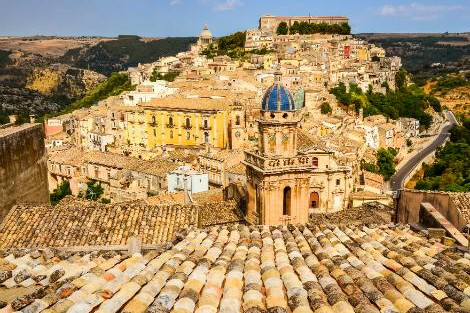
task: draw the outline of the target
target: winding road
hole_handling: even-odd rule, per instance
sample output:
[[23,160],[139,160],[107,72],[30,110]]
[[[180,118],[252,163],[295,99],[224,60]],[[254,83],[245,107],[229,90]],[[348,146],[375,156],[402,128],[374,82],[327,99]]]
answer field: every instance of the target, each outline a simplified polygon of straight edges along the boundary
[[433,142],[429,144],[423,149],[410,159],[391,177],[390,182],[390,191],[396,191],[403,188],[404,181],[410,172],[427,156],[432,152],[445,143],[448,137],[450,136],[449,131],[454,125],[458,123],[453,113],[449,111],[444,111],[448,119],[449,123],[442,128],[438,136],[434,138]]

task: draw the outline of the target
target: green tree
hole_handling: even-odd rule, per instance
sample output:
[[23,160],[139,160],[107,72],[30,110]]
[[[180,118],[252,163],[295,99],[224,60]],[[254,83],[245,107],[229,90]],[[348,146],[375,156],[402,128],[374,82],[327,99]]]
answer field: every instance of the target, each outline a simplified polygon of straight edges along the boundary
[[286,22],[281,22],[278,26],[276,32],[277,35],[287,35],[289,30],[288,26]]
[[332,112],[332,110],[331,106],[328,102],[324,102],[323,104],[322,102],[321,109],[321,113],[324,114],[328,114]]
[[53,191],[50,195],[50,200],[52,205],[55,205],[66,196],[68,195],[72,195],[72,193],[70,187],[70,183],[67,181],[63,181],[57,188],[53,190]]
[[150,81],[154,82],[158,80],[164,80],[169,82],[173,82],[180,73],[180,72],[175,71],[171,71],[163,75],[160,73],[159,73],[157,69],[154,69],[151,76]]
[[377,152],[377,165],[379,169],[379,173],[387,180],[396,172],[395,168],[394,159],[396,155],[396,151],[392,149],[388,149],[380,148]]
[[[127,73],[113,73],[107,80],[100,84],[92,90],[87,93],[84,98],[76,101],[71,104],[64,107],[61,111],[53,115],[59,115],[72,112],[78,109],[90,107],[94,105],[100,101],[105,99],[110,96],[114,96],[118,95],[124,91],[129,91],[135,89],[135,85],[132,85],[129,78]],[[50,116],[46,116],[46,118]]]
[[400,70],[396,73],[395,78],[395,83],[397,90],[402,91],[403,91],[406,89],[407,81],[407,72],[404,68],[400,68]]
[[91,200],[95,201],[99,199],[104,193],[104,189],[101,185],[101,184],[102,183],[92,179],[87,182],[87,189],[85,193],[85,197],[87,200]]
[[379,169],[376,164],[370,163],[368,163],[363,160],[361,163],[361,169],[370,172],[375,173],[379,173]]
[[439,148],[436,152],[436,158],[433,164],[429,165],[423,164],[424,175],[422,179],[416,184],[415,188],[425,190],[436,190],[462,192],[470,192],[470,162],[467,161],[470,159],[470,118],[464,118],[461,125],[457,125],[452,128],[450,132],[451,133],[450,140],[443,148]]

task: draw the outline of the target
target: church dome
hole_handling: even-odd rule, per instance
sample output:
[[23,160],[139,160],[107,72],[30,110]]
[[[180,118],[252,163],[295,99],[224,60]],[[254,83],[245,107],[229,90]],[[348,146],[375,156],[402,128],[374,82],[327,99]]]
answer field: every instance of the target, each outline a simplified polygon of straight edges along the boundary
[[213,38],[213,36],[209,29],[208,30],[208,26],[209,25],[205,24],[203,29],[200,35],[200,38],[204,38],[208,39],[209,38]]
[[289,90],[283,86],[281,82],[280,75],[276,73],[275,78],[275,83],[266,91],[262,101],[262,111],[291,111],[296,110],[293,97]]

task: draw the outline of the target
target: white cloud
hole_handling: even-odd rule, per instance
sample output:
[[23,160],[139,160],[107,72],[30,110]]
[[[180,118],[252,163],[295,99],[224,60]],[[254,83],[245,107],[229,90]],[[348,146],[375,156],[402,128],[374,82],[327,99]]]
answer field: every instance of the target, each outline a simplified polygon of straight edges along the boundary
[[442,15],[448,12],[458,11],[466,8],[461,5],[447,5],[445,4],[441,5],[435,4],[437,5],[429,4],[429,5],[418,3],[409,3],[411,4],[398,5],[394,5],[388,4],[384,5],[378,9],[378,14],[382,16],[401,17],[407,17],[415,20],[419,20],[436,19],[442,17]]
[[242,5],[242,2],[239,0],[225,0],[225,1],[217,3],[216,3],[214,7],[213,6],[214,11],[229,11],[234,9]]
[[169,3],[169,5],[173,7],[181,5],[183,3],[179,0],[171,0]]

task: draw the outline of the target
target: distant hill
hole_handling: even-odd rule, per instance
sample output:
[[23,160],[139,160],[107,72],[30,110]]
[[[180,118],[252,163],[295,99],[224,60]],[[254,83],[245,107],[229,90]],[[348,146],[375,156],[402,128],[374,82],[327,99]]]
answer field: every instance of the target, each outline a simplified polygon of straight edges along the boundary
[[188,50],[190,45],[197,40],[193,37],[171,38],[143,38],[133,35],[122,35],[117,38],[91,37],[66,37],[44,36],[22,37],[0,37],[0,124],[7,121],[8,114],[15,113],[25,117],[32,113],[39,115],[49,114],[65,110],[75,101],[80,99],[96,88],[108,77],[114,72],[122,71],[139,63],[146,63],[153,62],[164,56],[174,55],[180,52]]
[[113,72],[125,70],[129,67],[135,66],[139,63],[146,63],[153,62],[164,56],[175,55],[180,52],[189,50],[191,44],[196,42],[197,38],[193,37],[182,37],[168,38],[153,40],[144,40],[137,36],[129,35],[123,35],[114,40],[104,41],[90,47],[82,47],[69,50],[60,60],[75,67],[92,70],[108,76]]
[[402,58],[403,66],[414,75],[416,81],[423,83],[429,78],[435,76],[470,69],[470,33],[458,33],[430,34],[421,33],[397,34],[375,33],[365,33],[355,35],[384,48],[388,55],[395,55]]

